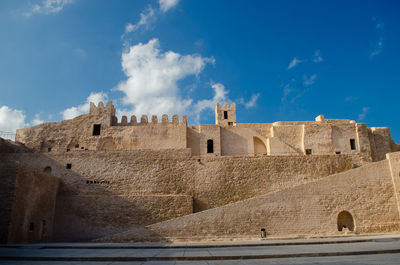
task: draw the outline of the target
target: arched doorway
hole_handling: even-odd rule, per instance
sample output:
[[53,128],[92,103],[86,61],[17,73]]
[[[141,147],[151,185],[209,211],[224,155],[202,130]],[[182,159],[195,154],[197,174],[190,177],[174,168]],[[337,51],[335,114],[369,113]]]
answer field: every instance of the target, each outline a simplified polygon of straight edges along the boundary
[[354,231],[354,220],[352,215],[347,211],[343,211],[338,214],[337,222],[338,230],[338,231],[342,231],[345,227],[346,228],[350,231]]
[[254,154],[266,154],[267,152],[266,146],[265,145],[263,141],[259,138],[254,136],[253,138],[254,146]]

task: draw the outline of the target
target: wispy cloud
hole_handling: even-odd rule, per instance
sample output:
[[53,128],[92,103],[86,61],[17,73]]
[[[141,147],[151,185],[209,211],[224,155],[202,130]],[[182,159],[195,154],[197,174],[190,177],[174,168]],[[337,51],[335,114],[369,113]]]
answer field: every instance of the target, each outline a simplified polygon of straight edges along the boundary
[[155,15],[155,11],[152,6],[149,5],[140,15],[140,20],[135,24],[128,23],[125,28],[125,34],[135,31],[142,27],[147,28],[149,28],[148,27],[150,23],[153,19]]
[[245,108],[248,109],[255,107],[257,105],[257,101],[260,96],[260,93],[256,93],[252,94],[250,99],[248,100],[250,101],[245,101],[243,97],[237,99],[237,103],[243,105],[244,105]]
[[315,52],[312,57],[312,61],[315,63],[318,63],[323,61],[323,59],[321,55],[320,50],[319,50],[315,51]]
[[260,97],[260,93],[255,93],[257,94],[253,94],[248,102],[244,102],[246,103],[244,104],[246,109],[252,108],[252,107],[256,106],[256,103],[259,97]]
[[366,118],[366,116],[370,109],[370,107],[363,107],[362,109],[362,113],[359,114],[358,118],[361,122],[362,121]]
[[38,4],[36,4],[31,8],[32,9],[24,14],[26,16],[30,16],[36,14],[42,14],[46,15],[50,14],[54,14],[58,13],[63,10],[64,7],[69,4],[73,2],[73,0],[43,0]]
[[159,0],[160,11],[165,12],[176,6],[179,2],[179,0]]
[[378,34],[378,39],[375,41],[374,41],[372,49],[370,53],[370,56],[373,57],[378,55],[382,53],[383,49],[384,40],[383,35],[384,27],[384,23],[380,20],[374,17],[372,18],[375,23],[375,28]]
[[299,58],[298,60],[297,57],[294,57],[292,61],[289,63],[288,68],[288,69],[292,69],[293,68],[297,65],[302,62]]
[[224,85],[220,83],[211,83],[211,86],[214,91],[214,95],[212,99],[205,99],[197,101],[194,105],[194,107],[191,113],[191,114],[194,118],[194,120],[197,124],[200,120],[200,116],[202,112],[208,109],[209,110],[214,110],[217,103],[221,103],[227,101],[227,94],[230,93],[226,90]]
[[79,58],[83,60],[87,58],[88,54],[84,49],[80,48],[75,48],[73,51],[75,55]]
[[125,30],[123,35],[122,38],[124,38],[126,34],[139,30],[141,28],[145,29],[149,29],[151,24],[155,21],[157,20],[157,16],[161,13],[164,13],[168,11],[174,7],[179,3],[179,0],[160,0],[158,1],[159,7],[157,8],[152,7],[154,6],[149,5],[141,12],[139,21],[135,24],[129,23],[125,26]]
[[357,98],[352,96],[347,96],[345,99],[346,102],[351,102],[357,100]]
[[316,80],[317,76],[318,75],[314,74],[308,77],[307,75],[305,75],[303,77],[303,85],[306,86],[306,87],[311,85],[314,84],[315,80]]

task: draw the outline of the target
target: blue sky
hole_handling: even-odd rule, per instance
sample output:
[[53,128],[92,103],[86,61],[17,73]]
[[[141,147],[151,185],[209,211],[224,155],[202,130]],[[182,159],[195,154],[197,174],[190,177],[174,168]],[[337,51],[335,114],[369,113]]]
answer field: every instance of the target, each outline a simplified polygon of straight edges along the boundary
[[13,131],[17,128],[49,121],[57,121],[88,112],[88,100],[113,100],[119,115],[144,114],[187,114],[191,125],[214,122],[214,107],[216,102],[236,102],[238,123],[267,123],[282,120],[312,120],[321,113],[327,118],[352,119],[372,127],[389,126],[396,142],[400,142],[400,120],[398,108],[400,89],[400,3],[396,1],[226,1],[158,0],[148,1],[54,0],[1,0],[0,5],[0,131]]

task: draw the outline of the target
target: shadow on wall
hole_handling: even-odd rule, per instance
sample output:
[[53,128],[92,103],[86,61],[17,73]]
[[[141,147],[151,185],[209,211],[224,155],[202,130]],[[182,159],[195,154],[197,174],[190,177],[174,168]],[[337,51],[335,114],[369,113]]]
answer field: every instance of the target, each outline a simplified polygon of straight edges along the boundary
[[[54,214],[54,222],[49,222],[53,217],[43,220],[34,215],[37,211],[32,210],[31,201],[35,198],[28,198],[21,192],[7,202],[3,200],[2,205],[6,208],[18,201],[18,205],[12,210],[12,216],[20,216],[19,221],[10,223],[9,227],[2,227],[13,243],[59,241],[88,241],[129,230],[137,231],[131,241],[169,241],[163,237],[149,230],[144,226],[164,220],[141,205],[144,199],[132,200],[128,197],[118,196],[109,191],[99,183],[95,186],[98,195],[85,196],[74,194],[65,183],[65,177],[73,178],[75,185],[90,185],[90,181],[86,178],[73,171],[73,165],[64,165],[57,161],[41,154],[27,154],[19,153],[19,150],[3,153],[4,149],[10,151],[13,148],[0,148],[0,152],[3,158],[0,164],[0,171],[4,177],[3,181],[10,180],[11,186],[22,185],[22,182],[16,183],[17,174],[22,175],[21,170],[14,170],[7,173],[7,164],[27,165],[26,170],[34,166],[39,175],[43,175],[43,181],[46,181],[45,175],[57,175],[61,180],[57,193]],[[43,193],[41,189],[45,189],[46,183],[31,181],[25,178],[18,177],[26,186],[28,185],[39,193]],[[38,207],[43,204],[50,203],[40,199]],[[7,223],[8,217],[2,217],[1,223]],[[27,237],[19,237],[20,233],[28,235]],[[33,237],[29,235],[39,235]]]
[[[127,230],[132,230],[137,231],[131,241],[157,241],[162,242],[168,240],[146,228],[146,225],[164,220],[158,219],[150,210],[145,207],[146,203],[141,200],[133,201],[128,197],[119,196],[106,189],[103,185],[109,185],[110,181],[97,181],[89,180],[76,172],[72,168],[68,170],[68,175],[73,178],[77,185],[89,185],[96,189],[96,195],[72,195],[65,183],[61,182],[60,188],[57,197],[54,222],[54,241],[90,241],[101,238],[120,233]],[[54,160],[52,162],[57,164],[56,167],[65,167]]]

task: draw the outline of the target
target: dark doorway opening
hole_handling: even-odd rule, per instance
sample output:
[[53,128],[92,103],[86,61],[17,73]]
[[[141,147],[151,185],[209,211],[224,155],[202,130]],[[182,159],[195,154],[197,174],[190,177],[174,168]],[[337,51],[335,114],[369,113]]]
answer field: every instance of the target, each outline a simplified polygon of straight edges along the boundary
[[343,211],[338,214],[338,215],[337,221],[338,231],[342,231],[345,227],[346,228],[350,231],[354,231],[354,220],[351,214],[347,211]]
[[214,140],[210,139],[208,140],[207,141],[207,153],[213,153],[213,148],[214,150],[213,145],[213,141]]
[[350,142],[351,150],[356,150],[355,139],[350,139]]

